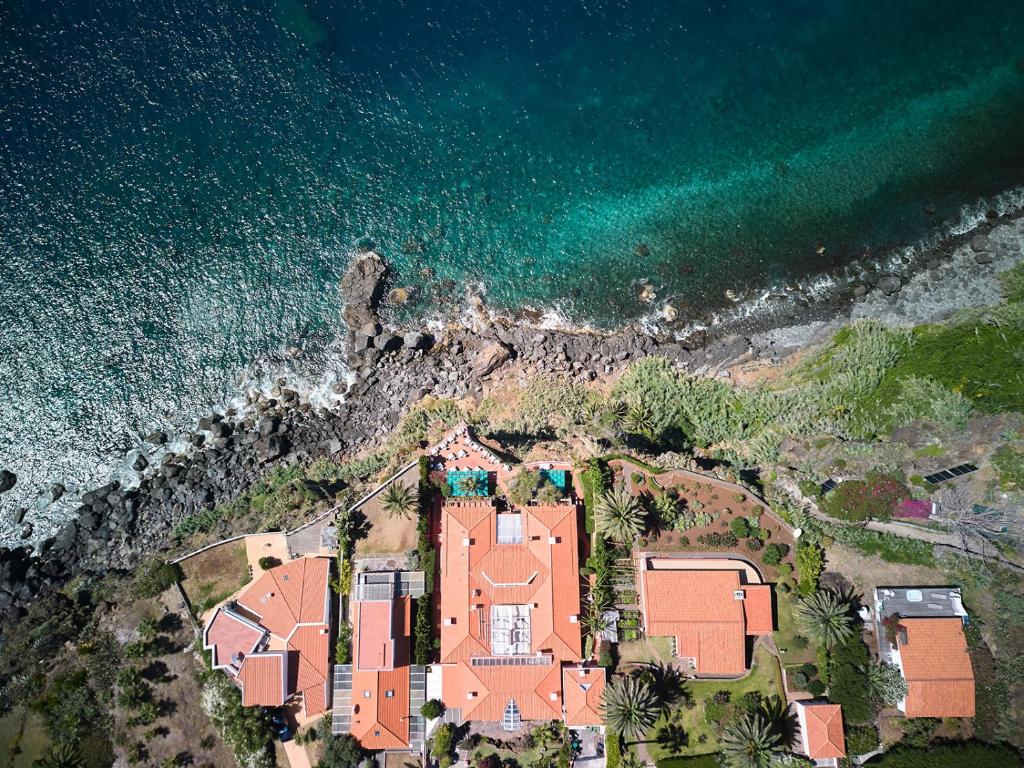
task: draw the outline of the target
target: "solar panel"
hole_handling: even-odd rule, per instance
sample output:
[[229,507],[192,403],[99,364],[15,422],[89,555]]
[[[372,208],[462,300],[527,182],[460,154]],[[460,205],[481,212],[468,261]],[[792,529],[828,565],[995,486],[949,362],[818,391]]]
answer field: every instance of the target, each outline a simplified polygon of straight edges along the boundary
[[978,467],[972,464],[963,464],[925,476],[925,481],[931,484],[936,484],[977,471]]
[[828,478],[821,486],[821,492],[823,495],[835,488],[839,484],[834,480]]

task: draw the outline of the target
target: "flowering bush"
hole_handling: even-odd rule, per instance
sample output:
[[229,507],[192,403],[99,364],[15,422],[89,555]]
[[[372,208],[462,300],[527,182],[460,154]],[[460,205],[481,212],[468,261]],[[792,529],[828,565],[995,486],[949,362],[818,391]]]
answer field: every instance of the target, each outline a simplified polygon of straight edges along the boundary
[[878,473],[869,473],[863,481],[847,481],[842,483],[822,500],[821,507],[830,516],[843,519],[858,521],[873,519],[888,519],[897,503],[910,496],[910,492],[905,485],[896,478]]

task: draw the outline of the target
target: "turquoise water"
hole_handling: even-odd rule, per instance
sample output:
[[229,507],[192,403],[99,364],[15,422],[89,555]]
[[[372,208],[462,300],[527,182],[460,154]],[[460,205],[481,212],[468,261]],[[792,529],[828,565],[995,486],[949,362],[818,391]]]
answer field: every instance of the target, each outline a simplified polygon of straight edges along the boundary
[[[177,429],[253,384],[284,374],[324,388],[342,371],[337,283],[355,245],[371,241],[398,266],[397,283],[415,292],[403,313],[429,315],[460,306],[469,284],[479,284],[497,308],[555,310],[567,320],[611,327],[649,315],[671,300],[685,322],[705,320],[729,288],[746,295],[913,242],[1024,178],[1024,17],[1020,3],[870,2],[605,2],[233,2],[71,3],[6,2],[0,10],[0,373],[6,404],[0,411],[0,465],[15,468],[22,481],[0,504],[26,503],[49,482],[85,483],[116,472],[122,456],[153,426]],[[658,294],[650,305],[638,299],[645,282]]]

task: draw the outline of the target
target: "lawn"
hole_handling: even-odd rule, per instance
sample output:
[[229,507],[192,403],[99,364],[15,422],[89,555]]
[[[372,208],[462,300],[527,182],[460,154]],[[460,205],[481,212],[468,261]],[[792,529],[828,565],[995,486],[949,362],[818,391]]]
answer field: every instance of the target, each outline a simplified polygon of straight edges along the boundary
[[41,757],[46,748],[48,741],[44,725],[39,716],[19,706],[0,718],[0,768],[30,768],[35,760]]
[[795,639],[798,635],[806,637],[801,631],[795,615],[795,608],[797,599],[794,592],[786,593],[776,592],[778,628],[774,635],[776,644],[779,649],[783,662],[787,664],[793,664],[814,663],[816,659],[816,646],[808,639],[808,645],[802,649],[797,647]]
[[[704,703],[719,691],[729,691],[733,703],[748,691],[760,691],[765,698],[774,695],[785,700],[779,666],[774,656],[764,648],[758,648],[755,655],[755,667],[748,676],[740,680],[692,680],[684,684],[696,705],[690,710],[680,706],[660,718],[648,734],[646,745],[649,756],[655,760],[674,755],[684,756],[711,753],[718,750],[720,727],[707,722],[704,717]],[[659,735],[664,736],[681,728],[683,735],[673,747],[659,742]]]
[[[403,554],[417,547],[417,520],[415,515],[406,519],[389,517],[382,504],[384,494],[383,490],[358,507],[359,511],[366,516],[369,528],[367,537],[356,542],[356,554],[361,556],[370,555]],[[415,487],[419,481],[419,465],[415,465],[396,478],[393,482]]]
[[249,581],[250,577],[245,543],[243,539],[218,546],[187,559],[180,564],[184,575],[182,586],[196,615],[200,615],[231,595]]
[[620,666],[661,662],[668,663],[672,661],[672,642],[670,637],[641,637],[640,640],[620,642],[618,646],[619,662]]

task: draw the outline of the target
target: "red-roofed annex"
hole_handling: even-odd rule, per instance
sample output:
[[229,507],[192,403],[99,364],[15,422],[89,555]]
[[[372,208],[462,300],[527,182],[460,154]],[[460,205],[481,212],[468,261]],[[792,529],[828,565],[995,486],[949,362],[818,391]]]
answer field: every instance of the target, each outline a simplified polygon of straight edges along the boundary
[[293,698],[301,702],[303,715],[308,718],[325,712],[329,707],[330,649],[330,594],[328,585],[330,560],[320,557],[303,557],[264,571],[231,601],[220,607],[204,628],[203,647],[211,651],[214,668],[223,669],[241,688],[244,706],[278,706]]

